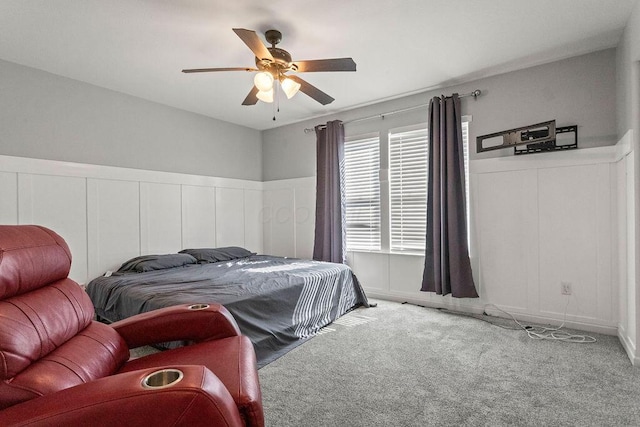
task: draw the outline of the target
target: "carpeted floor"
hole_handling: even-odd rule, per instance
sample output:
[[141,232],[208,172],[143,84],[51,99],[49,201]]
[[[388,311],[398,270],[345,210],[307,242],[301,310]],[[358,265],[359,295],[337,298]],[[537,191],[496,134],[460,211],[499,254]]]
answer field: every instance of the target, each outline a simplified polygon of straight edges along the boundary
[[267,425],[273,427],[298,426],[640,426],[640,369],[632,366],[616,337],[591,334],[599,340],[591,345],[532,340],[522,331],[504,329],[482,321],[437,310],[377,300],[379,307],[355,310],[331,325],[322,333],[259,371]]

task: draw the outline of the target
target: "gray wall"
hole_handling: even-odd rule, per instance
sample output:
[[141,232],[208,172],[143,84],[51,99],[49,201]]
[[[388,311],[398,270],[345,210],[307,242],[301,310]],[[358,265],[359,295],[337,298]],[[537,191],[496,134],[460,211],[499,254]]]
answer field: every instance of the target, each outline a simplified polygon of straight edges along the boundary
[[630,129],[635,129],[637,138],[637,133],[640,127],[640,1],[636,6],[628,22],[618,47],[617,52],[616,64],[617,76],[617,128],[618,136],[621,137]]
[[5,155],[193,174],[260,181],[262,177],[261,135],[259,131],[206,117],[16,64],[0,60],[0,154]]
[[[616,121],[616,72],[615,67],[616,49],[609,49],[589,54],[478,80],[472,82],[428,92],[274,129],[263,131],[263,181],[311,176],[315,175],[315,135],[311,133],[305,134],[303,130],[333,119],[350,120],[427,103],[431,97],[443,94],[448,95],[454,92],[467,93],[479,88],[483,93],[478,99],[462,98],[462,115],[472,115],[473,120],[470,126],[471,159],[513,155],[512,150],[507,149],[475,154],[475,140],[476,136],[555,119],[558,126],[578,124],[580,148],[614,144],[617,140]],[[426,120],[427,107],[420,109],[372,120],[345,125],[345,132],[349,135],[399,127]]]

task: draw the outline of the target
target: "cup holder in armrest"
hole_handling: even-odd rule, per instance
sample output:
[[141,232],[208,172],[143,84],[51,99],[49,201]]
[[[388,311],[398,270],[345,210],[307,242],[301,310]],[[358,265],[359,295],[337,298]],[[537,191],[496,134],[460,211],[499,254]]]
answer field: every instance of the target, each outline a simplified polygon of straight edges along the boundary
[[203,310],[209,308],[209,304],[194,304],[187,307],[190,310]]
[[157,371],[153,372],[144,377],[142,381],[142,387],[148,389],[158,389],[163,388],[170,387],[181,381],[184,375],[183,372],[177,369],[164,369]]

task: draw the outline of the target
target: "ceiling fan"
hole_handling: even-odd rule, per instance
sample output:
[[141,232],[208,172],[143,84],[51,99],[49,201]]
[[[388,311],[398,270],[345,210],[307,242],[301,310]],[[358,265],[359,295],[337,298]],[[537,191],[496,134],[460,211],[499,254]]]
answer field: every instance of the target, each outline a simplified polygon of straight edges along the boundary
[[239,71],[258,72],[254,79],[255,85],[244,100],[242,105],[254,105],[260,100],[267,102],[273,102],[274,94],[277,90],[277,84],[281,87],[288,99],[294,96],[299,90],[323,105],[327,105],[335,99],[297,76],[285,74],[289,72],[318,72],[341,71],[356,71],[356,65],[352,58],[343,58],[297,61],[292,61],[291,55],[286,50],[275,47],[282,39],[281,32],[273,29],[265,32],[265,38],[271,47],[265,46],[255,31],[235,28],[233,30],[255,55],[256,68],[244,67],[218,68],[183,69],[183,73],[217,72],[222,71]]

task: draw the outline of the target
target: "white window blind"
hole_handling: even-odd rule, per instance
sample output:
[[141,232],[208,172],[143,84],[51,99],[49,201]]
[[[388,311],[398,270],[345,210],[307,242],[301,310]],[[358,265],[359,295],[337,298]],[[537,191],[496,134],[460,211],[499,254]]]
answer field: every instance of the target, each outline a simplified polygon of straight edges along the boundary
[[417,252],[424,251],[425,245],[428,164],[428,135],[427,128],[414,130],[389,133],[389,173],[390,247],[391,251],[410,251]]
[[463,153],[464,157],[465,181],[465,200],[466,210],[467,232],[468,247],[470,248],[470,196],[469,165],[469,121],[463,121],[462,124]]
[[346,244],[347,250],[380,250],[381,246],[380,215],[380,184],[379,180],[380,160],[380,148],[379,136],[349,140],[345,141],[345,180],[344,184],[346,207],[345,217],[346,227]]
[[[395,132],[389,132],[389,198],[390,220],[390,250],[397,252],[403,251],[422,253],[425,248],[426,226],[426,216],[428,173],[428,132],[426,128]],[[469,173],[468,122],[462,122],[465,176],[465,193],[467,209],[467,226],[469,230]]]

